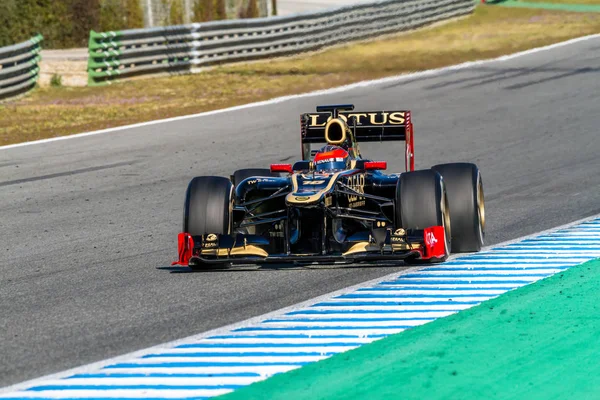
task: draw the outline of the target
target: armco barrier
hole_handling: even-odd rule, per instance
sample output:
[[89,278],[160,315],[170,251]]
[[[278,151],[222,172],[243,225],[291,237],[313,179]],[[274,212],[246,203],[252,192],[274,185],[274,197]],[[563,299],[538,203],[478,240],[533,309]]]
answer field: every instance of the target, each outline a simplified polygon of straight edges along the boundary
[[[364,3],[316,12],[279,17],[221,21],[174,26],[100,33],[90,32],[88,73],[90,86],[107,83],[115,79],[145,74],[190,72],[194,68],[230,62],[272,57],[312,50],[344,42],[412,29],[443,20],[471,13],[475,6],[474,0],[386,0],[369,3]],[[353,59],[349,53],[349,63]]]
[[0,48],[0,101],[23,93],[33,88],[38,80],[40,67],[39,69],[41,45],[43,38],[40,34],[27,41],[14,45]]

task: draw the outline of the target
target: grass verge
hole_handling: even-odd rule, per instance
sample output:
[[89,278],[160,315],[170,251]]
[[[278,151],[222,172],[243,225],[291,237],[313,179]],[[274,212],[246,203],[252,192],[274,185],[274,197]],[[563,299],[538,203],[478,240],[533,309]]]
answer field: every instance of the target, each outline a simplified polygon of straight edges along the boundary
[[532,3],[546,3],[567,4],[573,4],[594,5],[600,5],[600,0],[522,0],[523,2]]
[[96,88],[49,87],[36,89],[32,94],[17,101],[0,106],[0,145],[40,139],[211,110],[258,101],[289,94],[295,94],[408,72],[441,67],[471,60],[490,58],[600,32],[600,14],[572,13],[533,9],[515,9],[481,5],[472,16],[435,27],[373,41],[346,45],[320,52],[293,57],[217,68],[193,75],[137,80]]

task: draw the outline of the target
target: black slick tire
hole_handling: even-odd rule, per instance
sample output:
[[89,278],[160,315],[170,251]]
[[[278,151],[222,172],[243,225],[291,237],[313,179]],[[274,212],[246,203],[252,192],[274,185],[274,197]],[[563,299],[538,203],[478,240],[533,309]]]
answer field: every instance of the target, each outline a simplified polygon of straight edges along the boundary
[[[183,232],[186,232],[193,236],[197,236],[209,234],[229,234],[231,230],[231,213],[233,185],[229,179],[223,177],[211,176],[194,177],[189,184],[186,193],[184,208],[183,225]],[[212,266],[211,264],[201,264],[193,265],[190,262],[190,268],[195,269],[205,269]]]
[[484,243],[485,229],[485,208],[483,188],[481,174],[477,166],[471,163],[451,163],[432,166],[432,169],[438,172],[443,178],[447,193],[452,227],[452,253],[480,251]]
[[232,176],[232,183],[235,188],[239,183],[245,179],[257,176],[262,177],[266,177],[277,176],[269,170],[271,169],[259,168],[248,168],[246,169],[242,169],[236,170]]
[[[444,258],[423,262],[437,262],[444,261],[449,255],[451,247],[451,230],[447,198],[441,175],[432,170],[420,170],[400,174],[396,190],[396,226],[406,229],[422,229],[434,226],[444,226],[446,234],[445,242],[446,254]],[[419,262],[419,260],[406,259],[407,263]]]

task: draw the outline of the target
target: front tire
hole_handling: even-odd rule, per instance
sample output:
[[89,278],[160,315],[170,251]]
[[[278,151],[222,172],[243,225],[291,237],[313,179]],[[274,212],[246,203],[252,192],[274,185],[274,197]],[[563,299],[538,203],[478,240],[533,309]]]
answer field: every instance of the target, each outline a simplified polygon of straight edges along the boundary
[[[189,184],[187,189],[184,207],[183,230],[193,236],[199,236],[209,234],[230,234],[231,230],[231,213],[233,190],[233,186],[229,179],[223,177],[211,176],[194,177]],[[202,264],[194,265],[190,264],[189,267],[195,270],[202,269],[212,266],[212,264]]]
[[[451,229],[448,204],[445,187],[440,174],[431,169],[401,173],[396,190],[396,226],[406,229],[423,229],[434,226],[443,226],[445,230],[445,256],[440,260],[433,260],[424,262],[434,262],[445,261],[450,254],[451,244]],[[408,264],[412,260],[407,260]]]
[[485,206],[482,180],[480,171],[475,164],[467,163],[450,163],[432,166],[432,169],[442,175],[447,192],[449,207],[451,211],[452,235],[452,252],[475,252],[480,251],[484,243],[485,229]]

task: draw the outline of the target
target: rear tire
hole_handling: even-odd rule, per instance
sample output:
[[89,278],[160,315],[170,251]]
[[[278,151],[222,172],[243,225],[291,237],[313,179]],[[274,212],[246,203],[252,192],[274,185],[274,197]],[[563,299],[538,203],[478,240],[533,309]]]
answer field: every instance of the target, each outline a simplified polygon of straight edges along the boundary
[[[229,234],[231,230],[231,211],[233,191],[233,186],[229,179],[222,177],[210,176],[194,177],[187,187],[184,209],[183,226],[183,232],[186,232],[193,236],[199,236],[209,234]],[[213,264],[188,265],[194,270],[205,269],[214,265]]]
[[446,188],[451,217],[452,231],[452,252],[475,252],[480,251],[484,243],[485,229],[485,207],[482,180],[480,172],[475,164],[467,163],[451,163],[432,166],[432,169],[442,175]]
[[271,169],[260,168],[249,168],[245,169],[236,170],[232,176],[232,181],[234,188],[242,181],[250,177],[266,177],[277,176],[269,170]]
[[[445,230],[445,242],[446,256],[441,260],[424,260],[420,262],[435,262],[444,261],[449,255],[451,247],[451,230],[447,198],[442,176],[432,169],[401,173],[396,190],[396,225],[406,229],[422,229],[434,226],[443,226]],[[407,263],[420,261],[408,259]]]

